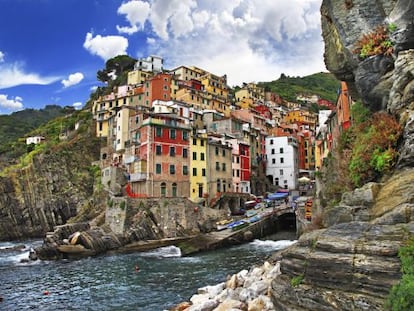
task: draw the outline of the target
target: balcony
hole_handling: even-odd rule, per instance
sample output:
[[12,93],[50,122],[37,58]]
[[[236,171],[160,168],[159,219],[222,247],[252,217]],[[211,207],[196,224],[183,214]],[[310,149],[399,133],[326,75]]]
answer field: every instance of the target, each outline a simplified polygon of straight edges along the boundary
[[147,178],[147,173],[133,173],[129,175],[129,180],[130,182],[145,181]]

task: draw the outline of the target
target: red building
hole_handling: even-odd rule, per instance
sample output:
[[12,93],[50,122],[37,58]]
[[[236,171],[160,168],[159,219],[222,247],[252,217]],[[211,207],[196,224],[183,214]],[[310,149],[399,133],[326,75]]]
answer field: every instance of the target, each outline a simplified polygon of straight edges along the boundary
[[190,126],[184,122],[184,119],[172,114],[148,114],[139,129],[138,134],[140,143],[138,147],[137,158],[138,158],[137,165],[142,174],[136,175],[140,178],[131,178],[131,188],[133,193],[145,193],[151,197],[190,197],[189,182],[189,173],[190,169],[189,152],[189,144]]
[[167,101],[171,100],[171,84],[172,76],[168,74],[163,73],[159,73],[151,78],[145,82],[144,87],[144,103],[146,106],[150,106],[154,100],[158,100]]

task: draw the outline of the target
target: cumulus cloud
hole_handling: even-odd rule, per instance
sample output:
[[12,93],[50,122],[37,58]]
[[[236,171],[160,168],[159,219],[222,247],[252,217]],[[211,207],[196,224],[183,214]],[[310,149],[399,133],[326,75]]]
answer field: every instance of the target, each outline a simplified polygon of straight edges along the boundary
[[21,97],[17,96],[13,98],[8,98],[8,95],[4,94],[0,94],[0,112],[4,111],[2,110],[4,109],[10,112],[21,110],[23,109],[23,105],[22,101],[23,99]]
[[77,110],[80,110],[81,109],[83,105],[82,102],[75,102],[75,104],[74,102],[72,106]]
[[130,26],[121,26],[117,25],[117,30],[121,33],[133,34],[139,30],[144,29],[144,25],[146,20],[149,15],[150,11],[150,5],[146,2],[134,0],[129,2],[122,4],[118,9],[117,13],[121,15],[125,15],[126,20],[129,22]]
[[70,74],[68,78],[61,81],[61,82],[65,88],[75,85],[79,83],[83,80],[84,76],[82,73],[78,72],[72,74]]
[[3,52],[1,50],[0,53],[0,63],[4,62],[4,56],[5,56]]
[[281,73],[301,76],[326,70],[323,59],[323,45],[320,27],[320,10],[321,0],[294,0],[286,1],[264,0],[229,0],[223,1],[193,0],[149,0],[150,12],[146,19],[141,19],[139,25],[146,25],[147,29],[140,29],[148,32],[149,26],[152,31],[147,40],[149,53],[164,56],[166,68],[181,65],[196,65],[217,74],[227,74],[230,85],[239,85],[243,82],[258,81],[265,81],[278,78]]
[[26,84],[31,84],[46,85],[55,82],[61,78],[59,77],[43,77],[38,74],[34,73],[27,73],[19,63],[12,64],[4,64],[0,65],[0,89],[3,89]]
[[83,45],[85,49],[89,51],[92,55],[96,55],[100,57],[105,61],[109,59],[118,55],[123,55],[127,54],[126,51],[128,47],[128,41],[125,37],[121,36],[105,36],[97,35],[93,38],[93,34],[88,32],[86,36],[85,41]]

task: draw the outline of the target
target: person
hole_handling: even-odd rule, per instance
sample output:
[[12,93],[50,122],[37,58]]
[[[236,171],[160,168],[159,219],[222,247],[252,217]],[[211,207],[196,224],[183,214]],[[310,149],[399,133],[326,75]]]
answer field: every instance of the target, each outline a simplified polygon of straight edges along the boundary
[[138,272],[140,271],[140,267],[137,265],[135,265],[135,271]]

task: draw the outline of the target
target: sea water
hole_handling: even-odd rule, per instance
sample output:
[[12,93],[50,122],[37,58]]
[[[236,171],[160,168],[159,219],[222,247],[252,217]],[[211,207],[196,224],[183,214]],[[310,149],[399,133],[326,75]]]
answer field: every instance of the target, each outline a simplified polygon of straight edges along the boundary
[[[279,235],[237,246],[202,253],[192,256],[182,257],[179,249],[173,246],[157,249],[152,251],[127,254],[105,255],[78,260],[20,262],[27,258],[30,248],[40,245],[41,241],[27,241],[20,243],[2,242],[0,248],[0,310],[167,310],[178,303],[189,300],[199,287],[217,284],[226,280],[227,276],[262,263],[273,253],[294,243],[294,235],[289,233],[282,238],[291,237],[291,239],[277,240]],[[12,250],[11,247],[24,244],[25,248]]]

